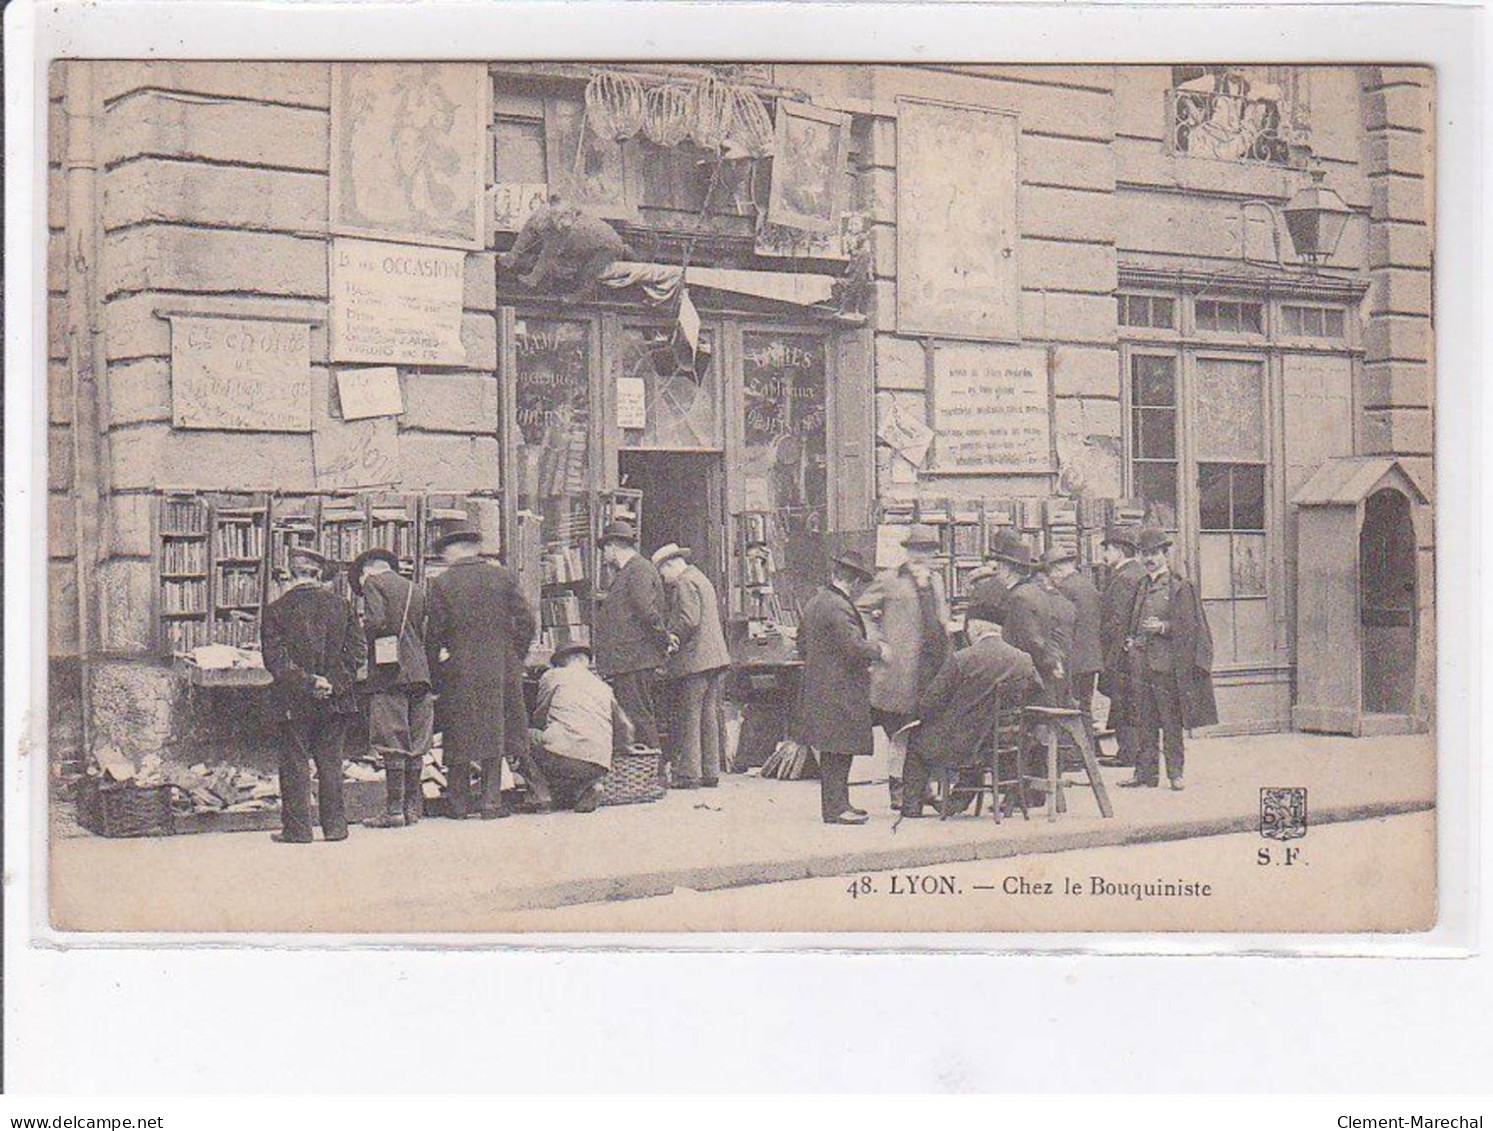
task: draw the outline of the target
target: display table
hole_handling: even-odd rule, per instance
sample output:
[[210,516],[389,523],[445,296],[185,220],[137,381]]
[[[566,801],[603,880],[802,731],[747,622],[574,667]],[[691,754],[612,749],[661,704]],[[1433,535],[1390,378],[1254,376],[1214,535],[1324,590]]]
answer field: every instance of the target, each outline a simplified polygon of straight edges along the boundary
[[802,661],[795,659],[779,659],[732,664],[727,691],[729,697],[742,705],[742,723],[739,738],[728,771],[738,773],[762,766],[782,740],[790,737],[796,720],[802,667]]
[[264,667],[203,668],[188,657],[178,655],[173,662],[173,672],[192,687],[213,687],[250,688],[267,687],[273,683],[273,676]]

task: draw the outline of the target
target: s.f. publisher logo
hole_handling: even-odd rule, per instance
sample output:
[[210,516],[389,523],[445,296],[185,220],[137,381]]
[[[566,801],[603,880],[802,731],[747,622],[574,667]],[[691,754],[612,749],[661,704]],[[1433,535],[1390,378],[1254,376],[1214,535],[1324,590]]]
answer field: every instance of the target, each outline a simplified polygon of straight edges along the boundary
[[1302,787],[1262,787],[1260,793],[1260,832],[1263,837],[1284,841],[1301,838],[1306,835],[1308,823],[1307,790]]

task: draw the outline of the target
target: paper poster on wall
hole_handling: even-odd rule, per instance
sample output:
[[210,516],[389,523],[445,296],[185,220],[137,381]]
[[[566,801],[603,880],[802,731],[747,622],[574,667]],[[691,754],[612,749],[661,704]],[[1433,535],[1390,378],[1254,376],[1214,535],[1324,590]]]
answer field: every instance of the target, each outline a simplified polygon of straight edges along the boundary
[[396,416],[402,414],[404,410],[398,370],[392,366],[361,369],[339,370],[337,374],[338,394],[342,418],[348,421],[384,416]]
[[337,238],[330,245],[330,348],[333,361],[417,365],[463,365],[467,357],[461,338],[465,253],[455,250]]
[[644,378],[623,376],[616,379],[617,403],[617,427],[625,429],[642,429],[647,427],[646,404],[646,383]]
[[1017,118],[1010,113],[899,98],[897,133],[897,329],[900,334],[934,335],[985,340],[1017,340],[1020,336],[1020,281],[1017,266]]
[[309,328],[306,323],[240,319],[183,314],[171,316],[171,377],[173,424],[175,428],[305,433],[312,429]]
[[335,232],[475,249],[484,247],[486,218],[482,206],[487,126],[490,121],[487,70],[482,64],[357,62],[333,64],[331,120],[330,227]]
[[837,235],[840,229],[844,164],[849,140],[849,115],[787,100],[778,103],[776,133],[767,219],[771,224],[809,232]]
[[1049,473],[1053,470],[1050,375],[1046,349],[970,344],[944,344],[934,350],[931,410],[934,439],[932,470],[942,473]]

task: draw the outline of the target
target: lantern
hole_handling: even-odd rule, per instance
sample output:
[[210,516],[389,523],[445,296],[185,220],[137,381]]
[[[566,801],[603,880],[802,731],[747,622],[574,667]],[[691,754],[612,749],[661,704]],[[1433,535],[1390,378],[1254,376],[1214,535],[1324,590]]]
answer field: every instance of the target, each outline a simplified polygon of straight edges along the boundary
[[1336,251],[1352,211],[1336,192],[1322,185],[1323,173],[1320,169],[1312,169],[1312,183],[1296,192],[1282,210],[1293,247],[1299,257],[1314,265],[1322,263]]

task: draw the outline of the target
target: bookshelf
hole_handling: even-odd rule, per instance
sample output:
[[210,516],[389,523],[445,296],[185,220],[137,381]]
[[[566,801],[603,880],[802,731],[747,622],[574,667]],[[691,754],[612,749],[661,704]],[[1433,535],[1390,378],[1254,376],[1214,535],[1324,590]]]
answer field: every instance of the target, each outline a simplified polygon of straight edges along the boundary
[[541,529],[552,535],[538,547],[539,605],[540,630],[528,662],[535,664],[545,663],[556,648],[572,642],[591,644],[596,605],[605,595],[606,585],[596,541],[609,523],[623,520],[641,530],[642,492],[617,488],[588,496],[572,496],[567,512],[541,524],[536,517],[527,527],[520,525],[521,536],[538,542]]
[[264,495],[215,495],[208,498],[211,529],[212,595],[211,642],[242,647],[257,647],[260,641],[260,626],[266,587],[266,533],[269,509]]
[[323,499],[320,506],[320,523],[321,551],[329,560],[335,571],[333,585],[343,597],[350,598],[351,592],[347,576],[347,568],[369,545],[368,519],[362,496],[337,496]]
[[168,494],[160,498],[158,506],[158,645],[169,654],[187,651],[210,642],[211,616],[209,593],[211,574],[208,506],[199,496]]
[[420,550],[419,528],[421,508],[419,496],[385,492],[366,495],[368,518],[367,548],[380,548],[389,550],[398,560],[398,572],[407,578],[414,579],[418,570]]

